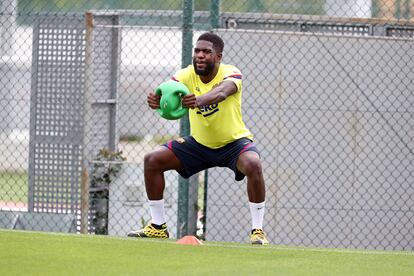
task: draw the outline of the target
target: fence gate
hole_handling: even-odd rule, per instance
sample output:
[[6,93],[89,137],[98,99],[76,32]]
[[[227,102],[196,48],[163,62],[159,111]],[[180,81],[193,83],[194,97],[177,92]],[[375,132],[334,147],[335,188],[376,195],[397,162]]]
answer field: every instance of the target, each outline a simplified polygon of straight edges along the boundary
[[[80,204],[80,194],[81,172],[84,165],[93,167],[95,157],[101,149],[116,150],[116,133],[115,129],[117,100],[117,64],[118,54],[116,50],[120,43],[116,30],[107,29],[105,34],[101,34],[98,43],[88,43],[84,16],[49,17],[39,17],[34,28],[32,73],[30,149],[29,158],[29,212],[64,213],[79,214]],[[96,18],[99,24],[116,24],[117,17],[103,15]],[[90,216],[90,220],[94,219],[94,211]],[[105,70],[98,66],[104,66]]]
[[34,27],[33,44],[31,101],[30,119],[29,166],[29,207],[29,212],[77,213],[79,198],[79,189],[82,149],[82,135],[84,70],[84,21],[82,17],[46,17],[39,17]]

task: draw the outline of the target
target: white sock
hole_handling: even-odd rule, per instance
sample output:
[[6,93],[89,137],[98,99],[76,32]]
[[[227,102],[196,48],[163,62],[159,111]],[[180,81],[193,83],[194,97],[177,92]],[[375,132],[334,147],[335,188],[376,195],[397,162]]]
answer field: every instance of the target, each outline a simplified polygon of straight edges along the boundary
[[165,218],[164,199],[160,199],[162,200],[149,200],[149,204],[152,221],[152,223],[157,225],[161,225],[166,222]]
[[252,218],[252,229],[263,229],[263,221],[265,209],[265,203],[266,202],[256,203],[249,202],[251,216]]

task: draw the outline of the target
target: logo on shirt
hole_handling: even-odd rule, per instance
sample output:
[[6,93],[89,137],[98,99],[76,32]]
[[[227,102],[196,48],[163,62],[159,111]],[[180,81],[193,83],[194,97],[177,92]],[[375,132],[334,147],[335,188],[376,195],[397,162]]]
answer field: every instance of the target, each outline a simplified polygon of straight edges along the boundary
[[183,144],[185,141],[185,139],[181,137],[180,137],[176,139],[177,142],[181,144]]
[[219,111],[218,104],[217,102],[216,104],[206,105],[198,107],[198,111],[196,113],[205,117],[207,117]]

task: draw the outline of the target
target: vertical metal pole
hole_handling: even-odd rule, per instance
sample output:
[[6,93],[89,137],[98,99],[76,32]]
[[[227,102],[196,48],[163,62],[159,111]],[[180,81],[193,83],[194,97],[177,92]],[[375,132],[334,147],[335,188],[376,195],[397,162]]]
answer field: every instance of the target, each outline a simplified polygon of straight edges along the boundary
[[371,17],[378,17],[380,12],[379,0],[372,0],[371,13]]
[[28,211],[33,213],[35,204],[35,175],[36,171],[35,166],[36,157],[35,159],[36,141],[36,127],[36,108],[38,101],[38,92],[37,88],[38,82],[38,77],[39,47],[40,25],[40,17],[35,22],[33,26],[33,34],[32,57],[32,69],[31,80],[30,113],[30,129],[29,152],[29,174],[28,178],[29,182],[28,193]]
[[205,170],[204,179],[204,196],[203,200],[204,200],[203,208],[204,216],[203,221],[204,219],[203,228],[203,232],[205,238],[206,233],[207,225],[206,227],[207,221],[207,210],[208,186],[208,170]]
[[[120,54],[121,44],[120,46],[121,41],[119,31],[120,33],[120,28],[112,28],[111,40],[111,78],[110,99],[109,107],[110,109],[108,146],[111,151],[117,151],[117,143],[118,139],[117,134],[117,128],[116,124],[117,120],[118,104],[118,100],[119,74]],[[120,25],[120,16],[115,14],[111,16],[112,18],[112,26],[116,26]]]
[[[192,63],[192,55],[193,25],[193,15],[194,5],[193,0],[183,0],[183,24],[182,37],[183,35],[182,44],[182,69]],[[178,210],[177,233],[177,237],[179,238],[188,234],[188,208],[189,186],[189,180],[183,178],[179,175],[178,200]],[[185,136],[190,134],[190,128],[188,114],[180,120],[180,136]]]
[[80,229],[80,233],[85,234],[89,233],[88,232],[88,222],[89,202],[89,181],[90,181],[89,177],[89,173],[86,167],[82,169],[81,182],[81,218]]
[[403,18],[409,20],[411,17],[411,1],[409,0],[405,0],[404,5],[404,9]]
[[401,17],[401,0],[396,0],[395,4],[396,6],[395,13],[395,17],[396,19],[400,19]]
[[88,11],[85,15],[86,32],[85,33],[85,81],[83,109],[84,115],[83,113],[82,147],[82,163],[81,186],[81,233],[88,233],[88,225],[89,221],[88,217],[89,211],[89,183],[90,179],[89,170],[90,143],[90,127],[91,109],[90,105],[92,90],[92,77],[91,68],[93,59],[92,54],[93,29],[94,19],[93,14]]
[[220,27],[220,0],[211,0],[210,13],[210,25],[212,29],[215,29]]

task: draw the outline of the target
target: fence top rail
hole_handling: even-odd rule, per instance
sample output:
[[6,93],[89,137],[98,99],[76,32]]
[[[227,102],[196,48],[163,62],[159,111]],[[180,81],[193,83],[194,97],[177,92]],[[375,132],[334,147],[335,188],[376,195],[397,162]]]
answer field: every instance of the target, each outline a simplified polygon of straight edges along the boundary
[[[392,27],[396,27],[400,29],[414,30],[414,20],[401,19],[399,20],[375,18],[358,18],[336,17],[317,15],[278,14],[270,13],[252,13],[230,12],[222,12],[220,15],[221,28],[229,28],[233,27],[227,23],[234,21],[241,27],[247,24],[253,25],[257,24],[261,25],[266,24],[273,25],[271,24],[292,25],[335,25],[358,26],[368,27],[377,26],[382,26],[386,28]],[[77,13],[73,12],[69,13],[55,12],[41,12],[26,14],[27,15],[45,18],[61,17],[78,18],[84,18],[86,13],[95,16],[114,16],[125,17],[172,18],[179,18],[183,15],[181,10],[90,10],[85,13]],[[200,20],[207,22],[210,15],[209,11],[194,11],[194,17],[196,21]],[[260,29],[264,26],[256,26]]]
[[341,17],[337,17],[318,15],[309,15],[287,14],[261,13],[237,13],[225,12],[220,15],[225,18],[237,18],[241,20],[245,19],[250,20],[261,20],[268,21],[266,20],[289,21],[313,21],[326,23],[331,22],[338,23],[361,24],[368,24],[372,25],[376,24],[385,25],[405,25],[414,26],[414,20],[410,20],[402,19],[398,20],[377,18],[357,18]]
[[[401,20],[376,18],[360,18],[338,17],[318,15],[279,14],[271,13],[252,13],[230,12],[221,12],[220,16],[223,21],[229,18],[236,18],[241,21],[247,20],[252,21],[256,20],[263,21],[275,20],[278,21],[299,21],[306,22],[311,21],[325,23],[333,22],[334,23],[350,24],[387,25],[395,25],[414,26],[414,20],[400,19]],[[94,15],[108,15],[131,16],[149,16],[172,17],[182,17],[182,10],[102,10],[90,10],[88,12]],[[194,11],[194,18],[208,18],[211,14],[207,11]]]
[[[333,34],[343,36],[349,35],[354,36],[393,37],[414,38],[414,21],[402,20],[402,21],[378,19],[348,18],[333,17],[306,15],[296,15],[261,13],[225,13],[220,14],[220,23],[219,28],[230,29],[241,29],[245,30],[250,29],[257,31],[265,30],[319,34]],[[119,27],[119,28],[149,25],[143,23],[142,18],[158,18],[161,20],[154,23],[159,29],[163,24],[157,24],[161,22],[165,23],[170,27],[180,27],[181,21],[179,18],[183,12],[176,10],[169,10],[165,11],[157,10],[113,10],[109,11],[97,10],[91,10],[86,13],[86,17],[123,17],[140,18],[140,23],[121,20],[117,26],[99,26],[102,27]],[[208,22],[209,13],[205,11],[199,11],[194,14],[195,21],[204,22]],[[208,24],[200,29],[210,28]],[[200,26],[195,25],[195,29],[199,29]],[[168,25],[173,22],[174,21],[173,25]]]

